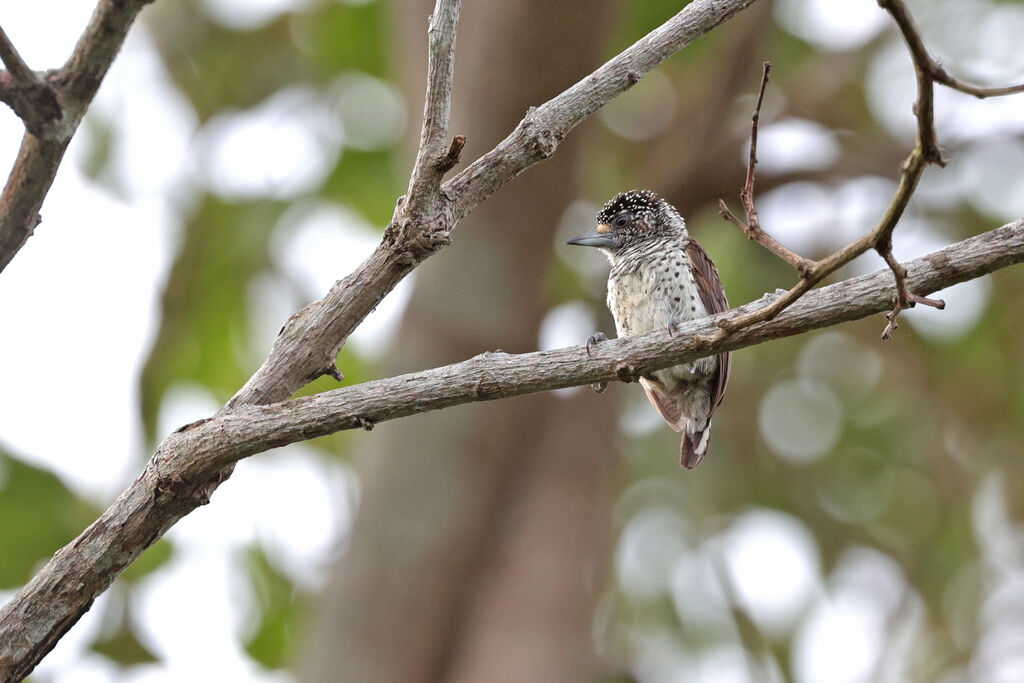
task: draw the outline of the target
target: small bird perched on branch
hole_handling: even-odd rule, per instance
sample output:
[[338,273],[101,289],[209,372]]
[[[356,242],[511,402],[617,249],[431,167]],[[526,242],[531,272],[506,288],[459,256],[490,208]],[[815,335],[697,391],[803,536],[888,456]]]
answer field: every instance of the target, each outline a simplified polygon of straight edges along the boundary
[[[615,321],[618,336],[628,336],[667,328],[670,334],[677,323],[700,318],[727,310],[728,302],[716,268],[704,249],[688,234],[684,220],[673,206],[650,190],[633,190],[616,195],[598,212],[596,229],[569,240],[567,244],[597,247],[606,255],[611,264],[608,286],[607,303]],[[730,355],[723,354],[656,371],[639,379],[654,408],[675,431],[683,433],[681,445],[681,466],[694,468],[708,451],[711,417],[722,401],[730,369]],[[607,338],[598,332],[588,340],[588,347]]]

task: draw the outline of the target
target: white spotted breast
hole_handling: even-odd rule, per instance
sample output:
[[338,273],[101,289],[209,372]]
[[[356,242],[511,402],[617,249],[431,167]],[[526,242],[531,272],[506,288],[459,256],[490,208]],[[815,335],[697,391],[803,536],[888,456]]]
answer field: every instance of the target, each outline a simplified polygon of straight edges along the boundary
[[681,245],[677,242],[666,248],[633,254],[626,253],[613,264],[608,283],[607,304],[614,317],[618,336],[628,336],[667,328],[670,320],[680,322],[705,317],[707,313],[690,269],[690,262]]

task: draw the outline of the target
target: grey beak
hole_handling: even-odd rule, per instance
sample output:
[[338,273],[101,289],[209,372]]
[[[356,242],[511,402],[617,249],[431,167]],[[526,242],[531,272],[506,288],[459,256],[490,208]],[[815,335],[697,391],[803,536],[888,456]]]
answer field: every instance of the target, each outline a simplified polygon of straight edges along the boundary
[[606,227],[604,232],[596,230],[585,233],[568,240],[566,244],[571,245],[588,246],[602,248],[609,248],[613,245],[613,241]]

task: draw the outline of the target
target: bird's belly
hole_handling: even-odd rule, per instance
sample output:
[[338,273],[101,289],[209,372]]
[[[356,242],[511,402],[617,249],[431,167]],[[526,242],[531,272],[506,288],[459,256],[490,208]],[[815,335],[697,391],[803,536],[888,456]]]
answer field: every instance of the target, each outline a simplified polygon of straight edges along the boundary
[[667,328],[670,321],[681,322],[706,316],[706,311],[695,284],[687,269],[677,278],[667,278],[657,271],[644,273],[636,272],[620,276],[609,282],[608,305],[614,317],[618,336],[629,336]]

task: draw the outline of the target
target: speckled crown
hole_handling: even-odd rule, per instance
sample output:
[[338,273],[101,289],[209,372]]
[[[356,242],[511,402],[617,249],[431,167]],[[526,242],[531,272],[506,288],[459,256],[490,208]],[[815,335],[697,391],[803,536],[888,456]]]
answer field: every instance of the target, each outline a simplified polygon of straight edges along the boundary
[[651,190],[634,189],[627,192],[620,193],[605,203],[597,217],[598,223],[608,223],[614,216],[623,211],[629,211],[639,218],[644,219],[653,219],[664,204],[662,198]]

